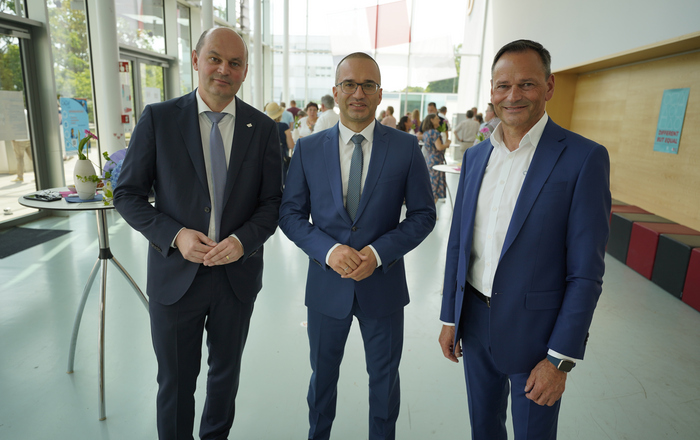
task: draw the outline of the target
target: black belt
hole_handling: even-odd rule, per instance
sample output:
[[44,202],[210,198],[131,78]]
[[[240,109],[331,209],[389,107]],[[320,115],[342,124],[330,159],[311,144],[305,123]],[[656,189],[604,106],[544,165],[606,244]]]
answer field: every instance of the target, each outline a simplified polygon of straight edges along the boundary
[[486,296],[469,284],[467,282],[467,288],[472,291],[472,292],[477,298],[483,302],[490,308],[491,297]]

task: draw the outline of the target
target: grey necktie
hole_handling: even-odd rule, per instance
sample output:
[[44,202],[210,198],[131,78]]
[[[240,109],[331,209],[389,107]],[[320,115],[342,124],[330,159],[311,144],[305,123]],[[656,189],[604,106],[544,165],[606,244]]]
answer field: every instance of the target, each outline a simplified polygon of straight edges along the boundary
[[227,167],[224,147],[221,133],[218,124],[227,113],[223,113],[211,112],[207,111],[205,113],[212,123],[210,134],[210,168],[212,179],[212,183],[214,194],[215,232],[215,241],[219,242],[220,238],[220,231],[223,206],[223,202],[227,176]]
[[346,198],[346,210],[354,222],[359,204],[361,192],[362,169],[363,163],[363,155],[361,143],[365,139],[363,135],[359,134],[355,134],[351,139],[354,145],[354,148],[351,161]]

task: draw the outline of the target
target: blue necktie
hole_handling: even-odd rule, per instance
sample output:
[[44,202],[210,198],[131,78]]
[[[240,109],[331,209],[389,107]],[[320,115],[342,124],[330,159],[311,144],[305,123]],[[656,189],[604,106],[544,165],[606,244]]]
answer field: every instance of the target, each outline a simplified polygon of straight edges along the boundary
[[362,167],[363,165],[363,155],[361,143],[365,138],[360,134],[355,134],[351,139],[354,145],[354,148],[351,161],[346,198],[346,209],[353,221],[355,220],[356,215],[359,204],[361,193]]
[[220,230],[224,201],[224,194],[227,177],[227,168],[225,152],[221,133],[218,124],[227,113],[223,113],[211,112],[207,111],[205,113],[212,123],[210,134],[210,167],[214,197],[215,231],[215,241],[219,243],[220,237]]

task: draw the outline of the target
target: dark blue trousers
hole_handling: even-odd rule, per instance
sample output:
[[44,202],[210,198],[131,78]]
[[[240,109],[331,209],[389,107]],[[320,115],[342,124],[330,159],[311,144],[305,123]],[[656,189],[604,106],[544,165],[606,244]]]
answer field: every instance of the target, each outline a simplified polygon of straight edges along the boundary
[[248,332],[254,302],[242,303],[233,292],[223,267],[209,267],[201,266],[193,283],[183,297],[173,305],[167,306],[151,301],[149,307],[151,319],[152,338],[158,364],[157,425],[160,440],[192,439],[193,435],[196,379],[200,371],[203,330],[207,330],[208,363],[207,394],[200,426],[200,439],[227,439],[235,415],[235,399],[238,388],[241,359]]
[[339,370],[351,324],[355,316],[359,322],[364,346],[369,382],[369,440],[393,440],[395,436],[395,425],[398,417],[400,404],[400,383],[398,369],[402,352],[403,340],[404,314],[403,308],[387,316],[379,318],[370,318],[360,308],[356,300],[349,316],[343,319],[332,318],[310,309],[308,311],[308,331],[312,372],[307,400],[309,407],[309,418],[310,424],[309,439],[318,440],[329,439],[336,409]]
[[466,291],[464,301],[464,307],[461,321],[463,358],[468,398],[470,420],[473,440],[507,440],[505,423],[509,392],[512,400],[512,412],[515,440],[556,440],[557,424],[561,400],[551,407],[539,405],[526,398],[524,388],[531,371],[514,374],[503,374],[496,366],[491,355],[490,328],[489,323],[491,309],[471,292]]

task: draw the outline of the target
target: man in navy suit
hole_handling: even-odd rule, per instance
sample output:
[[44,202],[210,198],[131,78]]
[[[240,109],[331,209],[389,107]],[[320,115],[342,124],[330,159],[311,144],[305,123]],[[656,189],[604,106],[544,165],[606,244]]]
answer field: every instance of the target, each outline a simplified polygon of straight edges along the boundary
[[538,43],[519,39],[503,47],[496,55],[492,67],[491,96],[500,124],[490,138],[465,151],[448,246],[441,317],[444,324],[439,339],[444,356],[455,362],[463,355],[473,439],[506,440],[506,409],[509,392],[512,400],[512,416],[516,439],[555,439],[560,402],[568,372],[583,357],[593,313],[601,291],[611,198],[609,188],[609,157],[604,147],[556,125],[545,113],[545,104],[554,94],[554,77],[550,72],[550,53]]
[[[433,229],[436,217],[427,168],[414,136],[380,125],[374,117],[382,97],[380,70],[375,61],[365,53],[354,53],[344,58],[337,66],[334,96],[340,110],[340,122],[328,130],[299,140],[291,163],[280,212],[280,229],[309,256],[306,298],[312,375],[308,394],[310,439],[329,439],[335,413],[339,370],[348,334],[354,317],[358,319],[364,343],[370,390],[369,440],[394,439],[400,399],[398,370],[403,340],[403,308],[409,301],[403,256],[418,245]],[[406,207],[405,219],[400,221],[404,199]]]
[[[114,196],[115,206],[129,224],[149,240],[147,292],[149,296],[152,338],[158,364],[157,428],[160,439],[192,439],[194,419],[194,392],[200,368],[203,330],[207,329],[208,365],[207,395],[199,431],[201,439],[226,439],[233,423],[241,360],[256,295],[262,287],[263,244],[276,230],[281,192],[281,160],[276,126],[270,118],[235,97],[246,76],[248,53],[244,41],[232,29],[214,28],[203,33],[192,55],[193,68],[198,71],[199,87],[193,92],[179,98],[146,107],[134,131]],[[155,191],[155,205],[151,206],[147,198],[152,187]]]

